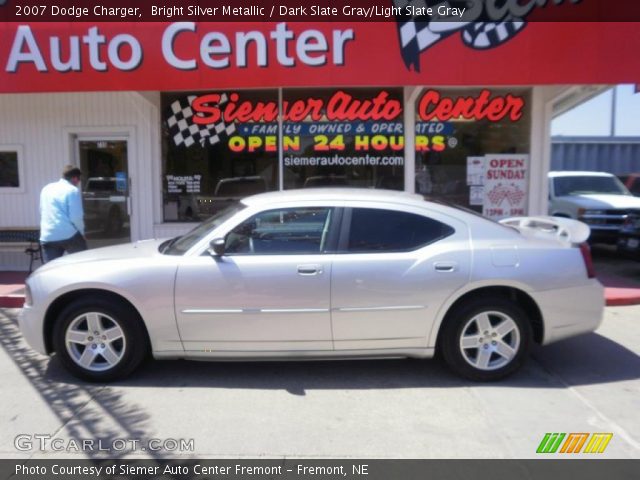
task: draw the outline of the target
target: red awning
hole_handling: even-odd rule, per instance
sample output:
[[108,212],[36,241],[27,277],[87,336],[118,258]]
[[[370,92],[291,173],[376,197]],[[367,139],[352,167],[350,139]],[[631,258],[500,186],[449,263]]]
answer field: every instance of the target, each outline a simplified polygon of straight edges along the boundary
[[316,23],[291,22],[165,23],[5,23],[0,25],[0,93],[82,91],[141,90],[208,90],[220,88],[254,88],[318,86],[496,85],[597,84],[640,83],[640,63],[636,59],[640,48],[640,29],[638,23],[554,22],[532,22],[515,25],[474,23],[472,30],[462,22],[437,35],[413,22],[349,23],[336,22]]

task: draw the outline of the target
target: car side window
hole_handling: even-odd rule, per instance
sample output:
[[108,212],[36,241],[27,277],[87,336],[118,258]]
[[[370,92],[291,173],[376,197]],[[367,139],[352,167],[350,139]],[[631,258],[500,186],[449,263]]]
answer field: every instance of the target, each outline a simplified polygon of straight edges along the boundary
[[323,207],[305,207],[270,210],[259,213],[237,226],[227,235],[225,243],[225,254],[273,255],[292,254],[315,254],[322,253],[325,249],[333,212],[333,208]]
[[453,234],[455,230],[446,224],[424,216],[406,212],[392,210],[356,208],[352,210],[350,227],[346,249],[348,253],[397,252],[411,251],[422,247]]

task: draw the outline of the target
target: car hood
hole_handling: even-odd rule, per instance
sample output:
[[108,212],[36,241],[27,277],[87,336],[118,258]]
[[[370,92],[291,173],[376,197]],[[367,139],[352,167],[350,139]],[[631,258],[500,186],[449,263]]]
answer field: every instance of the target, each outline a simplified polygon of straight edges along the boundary
[[91,262],[98,262],[110,260],[122,260],[132,258],[137,258],[150,257],[159,254],[158,249],[159,245],[168,239],[151,239],[125,244],[88,250],[64,256],[49,262],[37,269],[35,273],[40,273],[62,266]]
[[601,194],[577,195],[559,197],[561,199],[579,206],[586,209],[640,209],[640,198],[638,197],[623,195]]

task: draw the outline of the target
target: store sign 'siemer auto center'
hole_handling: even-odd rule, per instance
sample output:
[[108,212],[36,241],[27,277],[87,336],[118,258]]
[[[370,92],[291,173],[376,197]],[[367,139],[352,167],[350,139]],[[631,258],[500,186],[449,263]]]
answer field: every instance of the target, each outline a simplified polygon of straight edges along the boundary
[[[311,151],[315,153],[340,152],[345,150],[347,143],[353,143],[354,151],[397,152],[404,150],[403,102],[383,89],[368,97],[356,97],[339,89],[325,98],[314,96],[282,101],[281,111],[276,101],[254,101],[243,98],[241,92],[216,92],[197,96],[191,95],[175,100],[167,111],[166,121],[175,145],[189,147],[195,145],[216,144],[227,139],[228,148],[235,152],[278,151],[278,118],[280,114],[283,121],[283,151],[300,153],[303,149],[302,137],[309,137],[312,141]],[[522,97],[509,94],[497,96],[487,89],[482,89],[477,96],[450,97],[428,88],[417,103],[415,147],[417,152],[443,151],[450,142],[447,137],[455,130],[451,121],[485,120],[496,122],[506,119],[517,122],[522,116],[525,103]]]

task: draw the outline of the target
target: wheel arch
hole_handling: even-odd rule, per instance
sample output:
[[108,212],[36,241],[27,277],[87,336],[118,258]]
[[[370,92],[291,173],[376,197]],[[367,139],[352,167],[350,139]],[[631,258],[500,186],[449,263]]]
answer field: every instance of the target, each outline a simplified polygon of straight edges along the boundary
[[454,300],[446,309],[446,310],[437,326],[437,334],[434,344],[437,350],[441,339],[442,328],[449,317],[459,306],[476,298],[487,298],[491,297],[506,298],[520,306],[526,313],[532,328],[533,334],[533,338],[536,343],[541,344],[544,337],[544,323],[542,313],[539,307],[533,298],[525,290],[512,286],[503,285],[499,286],[482,286],[466,291]]
[[112,291],[98,288],[86,288],[82,289],[74,290],[65,293],[56,298],[47,308],[44,318],[43,332],[46,351],[48,355],[55,351],[53,344],[53,332],[55,323],[60,313],[73,301],[91,296],[103,298],[111,302],[123,304],[137,315],[141,323],[147,339],[148,345],[151,345],[150,337],[145,323],[139,310],[128,299],[121,295]]

